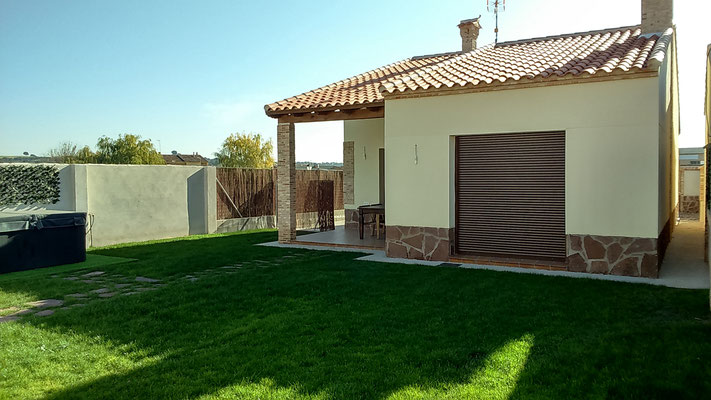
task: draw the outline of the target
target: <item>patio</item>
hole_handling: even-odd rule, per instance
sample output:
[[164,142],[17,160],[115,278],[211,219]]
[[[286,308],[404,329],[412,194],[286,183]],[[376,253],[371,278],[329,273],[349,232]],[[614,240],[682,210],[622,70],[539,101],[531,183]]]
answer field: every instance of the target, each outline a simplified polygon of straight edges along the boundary
[[385,249],[385,239],[383,234],[380,239],[370,234],[367,228],[361,241],[358,229],[347,229],[343,226],[336,226],[335,230],[325,231],[300,231],[296,239],[292,243],[296,244],[337,247],[375,249]]

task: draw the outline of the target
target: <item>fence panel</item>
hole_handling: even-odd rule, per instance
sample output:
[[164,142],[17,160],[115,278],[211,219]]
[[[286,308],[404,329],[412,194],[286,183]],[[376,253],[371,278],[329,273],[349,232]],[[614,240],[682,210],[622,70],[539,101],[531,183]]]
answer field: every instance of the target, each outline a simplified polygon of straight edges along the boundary
[[[242,217],[253,217],[276,214],[276,169],[217,168],[217,178],[227,193],[227,196],[217,184],[217,219],[240,218],[240,212]],[[319,182],[328,181],[333,182],[333,198],[334,210],[343,209],[343,176],[342,171],[316,170],[296,170],[296,213],[318,212]],[[228,194],[239,210],[239,214],[229,201]]]
[[[220,184],[217,185],[217,219],[225,219],[244,217],[252,217],[275,214],[275,192],[276,176],[275,171],[268,169],[217,168],[216,176],[225,191],[220,188]],[[231,203],[228,196],[238,208],[239,213]]]

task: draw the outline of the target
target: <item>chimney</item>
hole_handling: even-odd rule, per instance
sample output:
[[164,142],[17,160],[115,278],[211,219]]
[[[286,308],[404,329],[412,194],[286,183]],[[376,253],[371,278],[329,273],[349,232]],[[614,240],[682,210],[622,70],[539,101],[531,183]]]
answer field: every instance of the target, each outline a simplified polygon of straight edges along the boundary
[[476,42],[479,35],[479,31],[481,27],[479,23],[480,16],[472,19],[462,20],[458,26],[460,30],[460,34],[462,39],[462,52],[468,52],[474,50],[477,46]]
[[671,27],[672,27],[673,11],[673,0],[641,0],[641,33],[644,34],[662,32]]

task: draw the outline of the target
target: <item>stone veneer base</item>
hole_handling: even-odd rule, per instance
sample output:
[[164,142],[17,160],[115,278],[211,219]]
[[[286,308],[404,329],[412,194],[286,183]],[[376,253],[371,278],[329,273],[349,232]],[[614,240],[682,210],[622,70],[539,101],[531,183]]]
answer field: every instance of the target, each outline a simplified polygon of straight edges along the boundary
[[358,229],[359,222],[358,219],[358,210],[356,209],[345,209],[345,229]]
[[453,240],[453,229],[447,228],[418,227],[406,226],[388,225],[386,228],[386,253],[387,257],[416,259],[434,261],[448,261],[450,253],[450,240]]
[[688,196],[682,195],[680,202],[680,213],[685,216],[690,215],[699,215],[701,207],[700,206],[700,196]]
[[584,272],[598,274],[608,274],[625,276],[657,278],[659,270],[658,245],[658,238],[642,238],[611,236],[583,235],[568,235],[569,246],[568,265],[568,270],[574,272]]
[[[668,243],[670,234],[673,228],[671,224],[674,219],[670,219],[658,238],[644,238],[590,235],[568,235],[568,255],[567,260],[554,268],[546,263],[521,262],[519,266],[538,268],[545,266],[556,269],[597,274],[607,274],[624,276],[658,278],[659,267]],[[417,259],[435,261],[449,261],[451,253],[450,247],[454,240],[454,228],[438,228],[388,225],[386,233],[386,253],[387,257]],[[512,261],[507,259],[505,264],[510,265]],[[357,222],[357,210],[355,213]]]

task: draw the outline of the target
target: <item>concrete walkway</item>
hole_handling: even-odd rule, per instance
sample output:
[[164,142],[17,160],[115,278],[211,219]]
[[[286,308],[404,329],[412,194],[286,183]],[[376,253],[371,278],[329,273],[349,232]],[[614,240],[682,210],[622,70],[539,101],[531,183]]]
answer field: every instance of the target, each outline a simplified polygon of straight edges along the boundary
[[704,261],[704,228],[703,223],[696,221],[682,221],[675,230],[660,271],[659,279],[647,278],[583,273],[564,271],[555,271],[510,267],[470,264],[455,264],[430,261],[390,258],[386,257],[384,250],[359,249],[298,244],[284,244],[273,242],[258,244],[263,246],[315,250],[340,251],[364,253],[369,254],[357,260],[391,263],[395,263],[450,267],[455,266],[462,268],[492,270],[496,271],[568,277],[654,285],[688,289],[708,289],[710,285],[709,268]]
[[709,267],[704,261],[704,223],[700,221],[682,220],[675,229],[660,270],[659,280],[665,282],[665,286],[696,289],[708,289],[710,285]]

